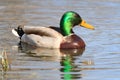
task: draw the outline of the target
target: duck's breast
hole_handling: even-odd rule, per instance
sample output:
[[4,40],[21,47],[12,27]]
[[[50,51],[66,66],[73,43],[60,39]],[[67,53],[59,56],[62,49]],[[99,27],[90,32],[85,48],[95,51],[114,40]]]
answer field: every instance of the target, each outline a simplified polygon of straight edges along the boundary
[[74,34],[64,37],[64,41],[61,43],[60,47],[63,48],[85,48],[85,42],[78,36]]

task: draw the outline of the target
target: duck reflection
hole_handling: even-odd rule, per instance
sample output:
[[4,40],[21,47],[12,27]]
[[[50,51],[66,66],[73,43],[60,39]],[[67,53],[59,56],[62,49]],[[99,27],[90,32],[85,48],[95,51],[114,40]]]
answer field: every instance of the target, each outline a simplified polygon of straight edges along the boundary
[[[61,53],[60,55],[60,50],[59,49],[55,49],[43,48],[37,48],[24,43],[20,43],[19,46],[19,52],[26,53],[28,57],[29,56],[32,57],[33,60],[33,56],[35,60],[39,60],[50,61],[59,61],[60,59]],[[31,59],[31,58],[30,57],[30,59]]]
[[80,70],[80,68],[79,70],[76,64],[75,63],[75,59],[76,61],[77,57],[82,55],[85,49],[86,48],[78,49],[54,49],[42,48],[38,48],[32,47],[26,44],[22,43],[21,42],[19,49],[22,53],[23,52],[28,53],[26,54],[32,57],[39,57],[39,59],[44,60],[50,61],[49,60],[55,61],[59,61],[61,66],[60,70],[61,74],[61,78],[65,80],[69,80],[81,78],[81,74],[79,74]]
[[65,54],[63,55],[65,56],[61,56],[61,60],[60,63],[62,67],[60,70],[62,72],[61,77],[62,79],[67,80],[77,79],[81,78],[81,74],[76,73],[81,71],[80,70],[80,68],[79,70],[76,64],[75,65],[75,61],[77,58],[75,57],[80,56],[83,54],[83,53],[85,49],[85,48],[81,49],[73,49],[65,50],[61,50],[61,53]]

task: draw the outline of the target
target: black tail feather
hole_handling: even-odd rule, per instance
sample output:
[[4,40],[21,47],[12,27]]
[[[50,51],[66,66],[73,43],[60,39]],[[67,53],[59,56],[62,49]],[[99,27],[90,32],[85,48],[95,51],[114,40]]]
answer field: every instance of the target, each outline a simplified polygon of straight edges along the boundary
[[23,37],[24,32],[22,28],[25,26],[19,25],[17,29],[14,30],[17,32],[20,37],[21,40],[22,35]]

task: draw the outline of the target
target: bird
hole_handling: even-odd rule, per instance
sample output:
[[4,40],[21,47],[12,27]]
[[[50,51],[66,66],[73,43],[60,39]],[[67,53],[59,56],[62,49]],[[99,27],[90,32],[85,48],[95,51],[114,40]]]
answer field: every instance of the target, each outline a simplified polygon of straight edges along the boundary
[[77,12],[72,11],[68,11],[64,13],[60,20],[60,28],[58,27],[50,26],[46,27],[40,26],[30,26],[20,25],[16,28],[12,29],[12,33],[16,36],[20,38],[20,42],[26,43],[32,46],[38,47],[49,48],[53,48],[68,49],[72,49],[85,48],[86,45],[82,38],[81,38],[76,34],[74,33],[73,29],[75,26],[79,26],[87,28],[93,30],[95,29],[94,26],[93,26],[89,24],[84,20],[81,17]]

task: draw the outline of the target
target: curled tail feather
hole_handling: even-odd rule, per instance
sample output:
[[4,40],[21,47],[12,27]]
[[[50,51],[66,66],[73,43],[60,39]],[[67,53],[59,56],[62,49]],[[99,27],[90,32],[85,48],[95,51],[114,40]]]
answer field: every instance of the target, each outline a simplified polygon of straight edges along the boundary
[[22,28],[24,26],[20,25],[19,25],[17,29],[12,29],[12,32],[13,34],[21,39],[22,35],[23,37],[24,32]]

